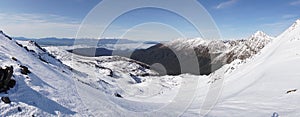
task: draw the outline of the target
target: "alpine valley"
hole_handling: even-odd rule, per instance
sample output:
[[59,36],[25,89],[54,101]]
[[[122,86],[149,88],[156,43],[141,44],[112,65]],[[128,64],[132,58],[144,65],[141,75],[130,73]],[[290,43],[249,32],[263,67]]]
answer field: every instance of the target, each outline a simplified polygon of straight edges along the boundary
[[[138,42],[126,40],[121,43],[112,43],[107,39],[108,44],[104,44],[100,47],[112,51],[128,52],[125,57],[123,53],[100,56],[81,56],[85,53],[75,53],[71,50],[90,48],[86,46],[68,44],[50,45],[42,45],[32,40],[12,38],[1,31],[0,36],[0,65],[3,69],[12,68],[13,72],[11,77],[15,82],[14,86],[8,90],[0,92],[0,97],[5,97],[0,104],[0,116],[97,116],[170,116],[204,116],[213,117],[217,116],[228,117],[234,117],[253,116],[258,117],[271,116],[275,113],[285,117],[295,117],[300,116],[300,91],[300,72],[300,20],[297,20],[294,24],[277,37],[272,37],[259,30],[247,39],[235,40],[208,40],[199,38],[191,39],[177,39],[173,41],[160,43],[152,42],[143,43],[139,49],[125,49],[119,47],[137,47]],[[196,59],[200,69],[195,72],[193,68],[181,70],[182,61],[176,58],[184,58],[184,63],[190,61],[190,57]]]

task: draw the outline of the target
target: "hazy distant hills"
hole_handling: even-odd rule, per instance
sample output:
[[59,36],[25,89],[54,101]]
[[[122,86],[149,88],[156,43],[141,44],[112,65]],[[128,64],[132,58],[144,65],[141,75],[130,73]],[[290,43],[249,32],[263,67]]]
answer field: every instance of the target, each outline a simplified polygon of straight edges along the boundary
[[32,40],[39,44],[39,45],[44,46],[71,46],[75,44],[75,40],[76,41],[76,45],[80,44],[84,44],[88,46],[88,45],[93,46],[96,41],[99,44],[97,45],[115,44],[132,44],[136,43],[149,44],[156,44],[159,42],[151,41],[137,41],[126,39],[118,39],[114,38],[110,39],[109,38],[103,39],[83,39],[65,38],[58,38],[54,37],[44,38],[36,39],[21,37],[15,37],[14,39],[23,41],[27,41]]

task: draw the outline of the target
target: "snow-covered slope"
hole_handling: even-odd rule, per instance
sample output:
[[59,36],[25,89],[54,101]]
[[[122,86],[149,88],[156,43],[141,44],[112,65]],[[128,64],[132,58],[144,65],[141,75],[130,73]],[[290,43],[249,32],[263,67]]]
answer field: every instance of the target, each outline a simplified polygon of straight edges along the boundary
[[[182,77],[178,76],[170,76],[158,77],[154,71],[149,70],[148,66],[142,63],[120,57],[85,58],[77,59],[69,53],[63,54],[65,58],[58,56],[68,64],[76,69],[71,68],[63,64],[38,45],[31,41],[16,42],[1,32],[0,37],[0,66],[14,66],[13,79],[17,80],[17,85],[7,92],[9,94],[1,93],[0,97],[7,96],[12,100],[11,104],[0,103],[0,114],[4,116],[126,116],[130,116],[143,115],[137,111],[143,111],[152,110],[172,99],[175,89],[179,87]],[[28,67],[31,73],[27,74],[21,74],[21,65]]]
[[155,97],[155,95],[160,96],[160,95],[169,91],[174,88],[178,87],[179,82],[180,84],[181,77],[173,76],[167,76],[159,77],[157,72],[150,70],[149,66],[143,63],[123,57],[115,56],[89,57],[79,56],[71,53],[60,47],[45,47],[47,50],[67,65],[78,71],[80,71],[86,74],[86,78],[79,78],[80,81],[106,93],[110,95],[114,95],[116,93],[120,94],[124,98],[129,98],[133,96],[146,96]]
[[[228,74],[225,77],[222,94],[217,104],[207,116],[225,116],[231,117],[252,116],[257,117],[266,116],[270,116],[278,114],[283,117],[295,117],[300,116],[300,108],[299,104],[300,94],[298,90],[300,89],[299,75],[300,63],[300,20],[297,20],[292,26],[279,36],[275,38],[273,42],[263,49],[260,53],[250,60],[242,64],[239,68]],[[191,113],[199,113],[199,110],[195,109],[190,109]],[[232,65],[222,67],[224,68],[234,66]]]
[[[41,61],[37,53],[24,48],[19,44],[9,38],[2,31],[0,34],[0,67],[9,66],[13,66],[14,68],[13,78],[17,81],[17,85],[13,89],[9,90],[8,94],[0,94],[0,96],[7,96],[11,99],[12,103],[10,104],[5,104],[1,103],[0,106],[1,109],[0,114],[4,116],[39,116],[62,115],[74,115],[76,114],[84,116],[84,115],[88,115],[88,111],[81,105],[83,104],[79,96],[76,92],[76,88],[73,80],[68,76],[72,76],[72,72],[63,65],[58,65],[59,62],[53,58],[49,63]],[[27,75],[21,73],[20,65],[28,67],[31,73]],[[50,60],[52,58],[46,57]],[[14,60],[10,58],[15,58]]]

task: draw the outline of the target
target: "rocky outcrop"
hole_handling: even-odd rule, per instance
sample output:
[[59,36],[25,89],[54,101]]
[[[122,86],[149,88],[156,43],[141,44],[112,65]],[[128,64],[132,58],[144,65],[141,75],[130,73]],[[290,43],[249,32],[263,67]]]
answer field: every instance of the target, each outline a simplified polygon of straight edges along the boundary
[[11,103],[11,101],[9,97],[1,97],[1,99],[4,103],[9,104]]
[[9,89],[14,87],[16,83],[16,82],[13,78],[12,80],[13,72],[13,67],[11,66],[12,67],[7,67],[4,69],[0,68],[0,92],[7,92]]
[[21,72],[22,74],[27,75],[31,73],[31,72],[28,68],[28,67],[21,65],[20,64]]

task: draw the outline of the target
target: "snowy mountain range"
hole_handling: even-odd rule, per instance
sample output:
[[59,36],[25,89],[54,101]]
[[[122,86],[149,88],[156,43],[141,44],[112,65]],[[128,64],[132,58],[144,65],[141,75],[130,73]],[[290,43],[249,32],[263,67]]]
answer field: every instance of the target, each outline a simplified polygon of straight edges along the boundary
[[[233,61],[237,59],[244,60],[251,57],[256,54],[270,42],[273,38],[262,32],[258,31],[248,39],[244,40],[231,40],[227,41],[219,40],[207,40],[199,38],[193,39],[180,39],[169,42],[163,44],[159,44],[150,48],[142,50],[138,50],[132,53],[131,58],[151,65],[155,63],[162,64],[165,68],[166,73],[160,71],[161,68],[153,68],[161,74],[177,75],[184,73],[192,73],[196,74],[207,75],[214,71],[218,69],[225,64],[229,64]],[[199,65],[200,71],[193,72],[189,72],[193,70],[187,70],[181,69],[180,64],[180,60],[179,62],[178,58],[183,57],[187,60],[184,61],[192,61],[193,58],[197,58]],[[195,55],[191,54],[195,51]]]
[[[0,114],[4,116],[181,116],[226,116],[230,117],[251,116],[271,116],[275,114],[282,116],[300,116],[300,107],[298,104],[300,96],[298,91],[300,88],[299,76],[300,54],[300,20],[297,20],[293,25],[280,35],[276,37],[271,37],[259,31],[246,40],[222,41],[215,41],[200,39],[182,39],[156,45],[147,49],[137,51],[132,56],[135,60],[123,57],[116,56],[86,57],[73,54],[68,52],[66,48],[50,46],[43,48],[33,41],[17,41],[6,35],[1,30],[0,37],[0,65],[3,69],[6,66],[12,66],[14,71],[12,78],[16,81],[16,85],[5,93],[5,92],[0,93],[0,97],[8,97],[12,101],[8,104],[0,103]],[[204,63],[199,67],[210,69],[202,73],[208,75],[198,75],[186,74],[174,75],[178,71],[170,69],[172,66],[162,62],[166,60],[176,66],[176,61],[173,55],[188,56],[191,50],[195,50],[197,59]],[[160,63],[167,68],[167,74],[174,73],[173,76],[166,75],[158,76],[158,72],[152,69],[151,62]],[[203,113],[201,107],[206,109],[205,105],[207,96],[219,96],[217,101],[212,108]],[[221,86],[222,92],[218,95],[208,95],[211,89],[217,89]],[[216,68],[212,69],[210,64],[221,64]],[[153,56],[157,57],[162,61],[156,61]],[[218,81],[222,81],[221,85],[215,85]],[[222,75],[222,79],[213,79]],[[29,72],[22,72],[25,67]]]
[[[261,53],[248,60],[232,72],[225,75],[225,80],[223,86],[223,91],[219,101],[209,115],[212,116],[216,116],[220,115],[225,116],[270,116],[277,114],[280,116],[285,116],[290,117],[299,116],[300,114],[297,110],[299,110],[299,105],[297,105],[300,96],[298,91],[300,87],[299,81],[299,74],[298,74],[300,59],[299,60],[300,30],[300,20],[297,20],[294,24],[280,35],[273,39],[261,52]],[[229,65],[223,69],[234,67]]]

